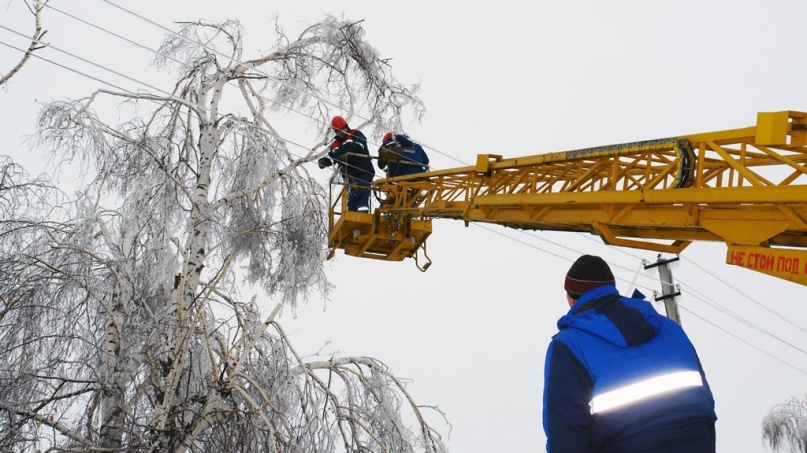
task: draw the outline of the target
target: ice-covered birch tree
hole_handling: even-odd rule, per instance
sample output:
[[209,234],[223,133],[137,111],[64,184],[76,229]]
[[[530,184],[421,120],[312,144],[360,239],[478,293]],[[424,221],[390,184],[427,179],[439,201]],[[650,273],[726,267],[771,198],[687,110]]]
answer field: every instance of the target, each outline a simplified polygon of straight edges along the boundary
[[[50,253],[39,260],[42,279],[25,300],[34,312],[28,319],[13,300],[2,300],[5,320],[26,319],[15,337],[2,336],[2,374],[13,383],[13,396],[0,399],[0,449],[78,451],[444,452],[444,446],[400,381],[379,360],[362,357],[340,357],[307,362],[295,351],[275,319],[280,308],[292,309],[312,292],[325,294],[330,286],[322,269],[326,254],[325,192],[306,166],[322,152],[291,146],[274,120],[293,110],[309,116],[319,137],[324,135],[331,114],[360,115],[380,128],[395,122],[406,105],[419,115],[422,108],[415,88],[398,83],[379,54],[364,38],[361,23],[328,17],[289,40],[280,29],[272,52],[251,60],[243,56],[242,30],[237,23],[185,23],[161,45],[156,63],[179,69],[177,85],[163,93],[99,90],[84,99],[47,104],[37,122],[40,145],[53,152],[57,161],[78,163],[90,182],[75,204],[76,212],[70,226],[50,233],[44,243]],[[131,116],[116,124],[98,113],[105,101],[124,106]]]
[[764,417],[762,425],[763,442],[775,451],[783,451],[795,453],[807,452],[807,399],[793,397],[787,401],[777,405]]

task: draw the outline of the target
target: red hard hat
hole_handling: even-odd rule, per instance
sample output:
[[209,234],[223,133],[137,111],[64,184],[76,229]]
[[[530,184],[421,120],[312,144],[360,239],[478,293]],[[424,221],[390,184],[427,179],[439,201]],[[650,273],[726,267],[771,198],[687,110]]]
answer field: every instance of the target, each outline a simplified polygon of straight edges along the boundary
[[393,136],[393,132],[387,132],[384,136],[383,135],[382,144],[387,142]]
[[334,116],[331,121],[331,125],[334,130],[340,130],[347,126],[347,121],[341,116]]

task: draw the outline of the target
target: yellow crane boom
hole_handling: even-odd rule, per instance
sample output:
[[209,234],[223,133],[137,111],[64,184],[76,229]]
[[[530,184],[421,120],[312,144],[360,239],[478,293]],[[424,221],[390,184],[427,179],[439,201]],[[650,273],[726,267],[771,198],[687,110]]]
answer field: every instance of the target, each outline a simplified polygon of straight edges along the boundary
[[329,246],[354,256],[385,260],[400,260],[415,256],[431,233],[431,219],[451,219],[498,224],[519,229],[585,232],[599,235],[607,244],[678,254],[693,241],[722,241],[728,245],[726,262],[807,285],[807,113],[794,111],[758,112],[756,126],[591,148],[511,158],[490,154],[478,154],[476,165],[374,181],[374,188],[385,200],[372,214],[346,211],[343,193],[334,194],[330,218]]

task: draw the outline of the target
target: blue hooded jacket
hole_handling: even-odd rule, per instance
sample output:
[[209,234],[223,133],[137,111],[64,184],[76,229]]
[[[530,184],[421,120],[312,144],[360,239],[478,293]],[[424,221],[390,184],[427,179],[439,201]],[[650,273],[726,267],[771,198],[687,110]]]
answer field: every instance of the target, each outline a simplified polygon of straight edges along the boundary
[[[394,144],[400,145],[399,151],[400,153],[400,160],[388,162],[379,156],[378,163],[378,167],[383,170],[388,167],[388,176],[393,177],[419,173],[427,170],[429,162],[428,156],[420,144],[413,142],[406,134],[396,134],[385,142],[380,148]],[[382,154],[379,148],[379,155]]]
[[[673,321],[657,313],[651,304],[639,293],[636,298],[620,297],[614,285],[606,285],[584,292],[568,313],[558,321],[559,332],[553,337],[546,355],[543,416],[544,427],[547,437],[547,451],[551,453],[602,452],[649,452],[653,451],[714,452],[714,400],[695,350],[681,327]],[[614,406],[603,409],[601,404],[611,396]],[[631,384],[640,391],[630,394],[622,389]],[[682,375],[690,381],[684,385],[674,380]]]
[[362,185],[368,186],[372,180],[374,175],[374,171],[367,146],[367,141],[365,135],[357,129],[353,129],[344,139],[340,139],[338,136],[334,138],[328,157],[341,165],[343,170],[347,176],[363,183]]

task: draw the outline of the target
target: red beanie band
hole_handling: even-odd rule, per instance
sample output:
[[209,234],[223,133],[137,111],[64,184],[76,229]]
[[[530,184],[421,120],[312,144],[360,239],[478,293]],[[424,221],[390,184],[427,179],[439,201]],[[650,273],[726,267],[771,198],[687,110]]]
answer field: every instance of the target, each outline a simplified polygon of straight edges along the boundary
[[583,255],[575,261],[569,270],[565,279],[564,288],[574,300],[587,291],[602,286],[615,284],[615,279],[608,264],[601,258],[597,256],[587,255]]

